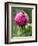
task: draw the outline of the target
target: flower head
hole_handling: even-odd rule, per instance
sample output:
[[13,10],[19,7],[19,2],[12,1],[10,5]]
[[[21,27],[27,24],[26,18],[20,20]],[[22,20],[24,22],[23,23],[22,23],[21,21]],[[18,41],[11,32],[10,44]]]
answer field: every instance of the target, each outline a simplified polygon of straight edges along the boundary
[[23,26],[26,25],[29,21],[29,17],[27,13],[25,12],[20,12],[16,14],[15,19],[16,24],[21,25],[19,26]]

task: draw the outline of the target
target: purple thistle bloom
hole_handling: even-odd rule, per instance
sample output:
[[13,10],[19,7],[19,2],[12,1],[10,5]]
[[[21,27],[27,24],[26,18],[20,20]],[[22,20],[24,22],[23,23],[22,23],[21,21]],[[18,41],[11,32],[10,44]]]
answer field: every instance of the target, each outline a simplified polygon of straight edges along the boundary
[[16,24],[20,25],[18,26],[23,26],[27,24],[29,21],[29,17],[27,13],[25,12],[20,12],[16,14],[15,19]]

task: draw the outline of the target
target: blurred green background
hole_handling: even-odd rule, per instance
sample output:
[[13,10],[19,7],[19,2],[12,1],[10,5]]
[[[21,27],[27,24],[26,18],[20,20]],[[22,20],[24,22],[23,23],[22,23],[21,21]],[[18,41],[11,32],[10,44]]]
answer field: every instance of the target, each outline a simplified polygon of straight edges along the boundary
[[[26,26],[23,29],[21,29],[21,27],[19,27],[18,25],[16,25],[15,20],[14,20],[17,12],[22,12],[23,11],[26,12],[29,15],[29,24],[32,24],[32,9],[31,8],[24,8],[24,7],[13,7],[11,8],[12,11],[11,13],[12,16],[11,16],[11,21],[12,21],[12,30],[11,30],[11,37],[25,37],[25,36],[32,36],[32,27],[29,26],[27,26],[27,29]],[[22,30],[22,31],[21,31]]]

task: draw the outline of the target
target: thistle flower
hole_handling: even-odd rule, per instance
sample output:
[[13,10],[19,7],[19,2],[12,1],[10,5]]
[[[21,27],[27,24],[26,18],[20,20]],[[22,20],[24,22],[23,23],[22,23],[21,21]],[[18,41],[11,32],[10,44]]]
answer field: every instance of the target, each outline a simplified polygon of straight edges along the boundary
[[18,13],[17,13],[15,17],[15,21],[17,25],[22,26],[26,25],[29,21],[29,17],[27,13],[25,12],[20,12]]

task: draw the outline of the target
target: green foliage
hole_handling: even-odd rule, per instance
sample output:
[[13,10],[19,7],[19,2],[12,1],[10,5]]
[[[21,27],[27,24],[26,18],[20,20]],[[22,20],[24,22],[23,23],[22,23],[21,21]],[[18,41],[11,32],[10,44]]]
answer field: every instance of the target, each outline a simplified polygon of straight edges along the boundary
[[[23,29],[21,28],[17,25],[16,25],[15,21],[11,21],[15,23],[12,23],[12,31],[11,29],[12,33],[11,32],[13,38],[14,37],[19,37],[22,36],[20,37],[25,36],[32,36],[32,29],[28,27],[29,28],[25,28],[25,26]],[[22,12],[22,11],[26,12],[29,16],[29,23],[32,23],[32,9],[28,9],[27,7],[27,9],[23,8],[18,8],[14,7],[13,9],[12,7],[12,16],[14,16],[15,17],[17,12]]]

